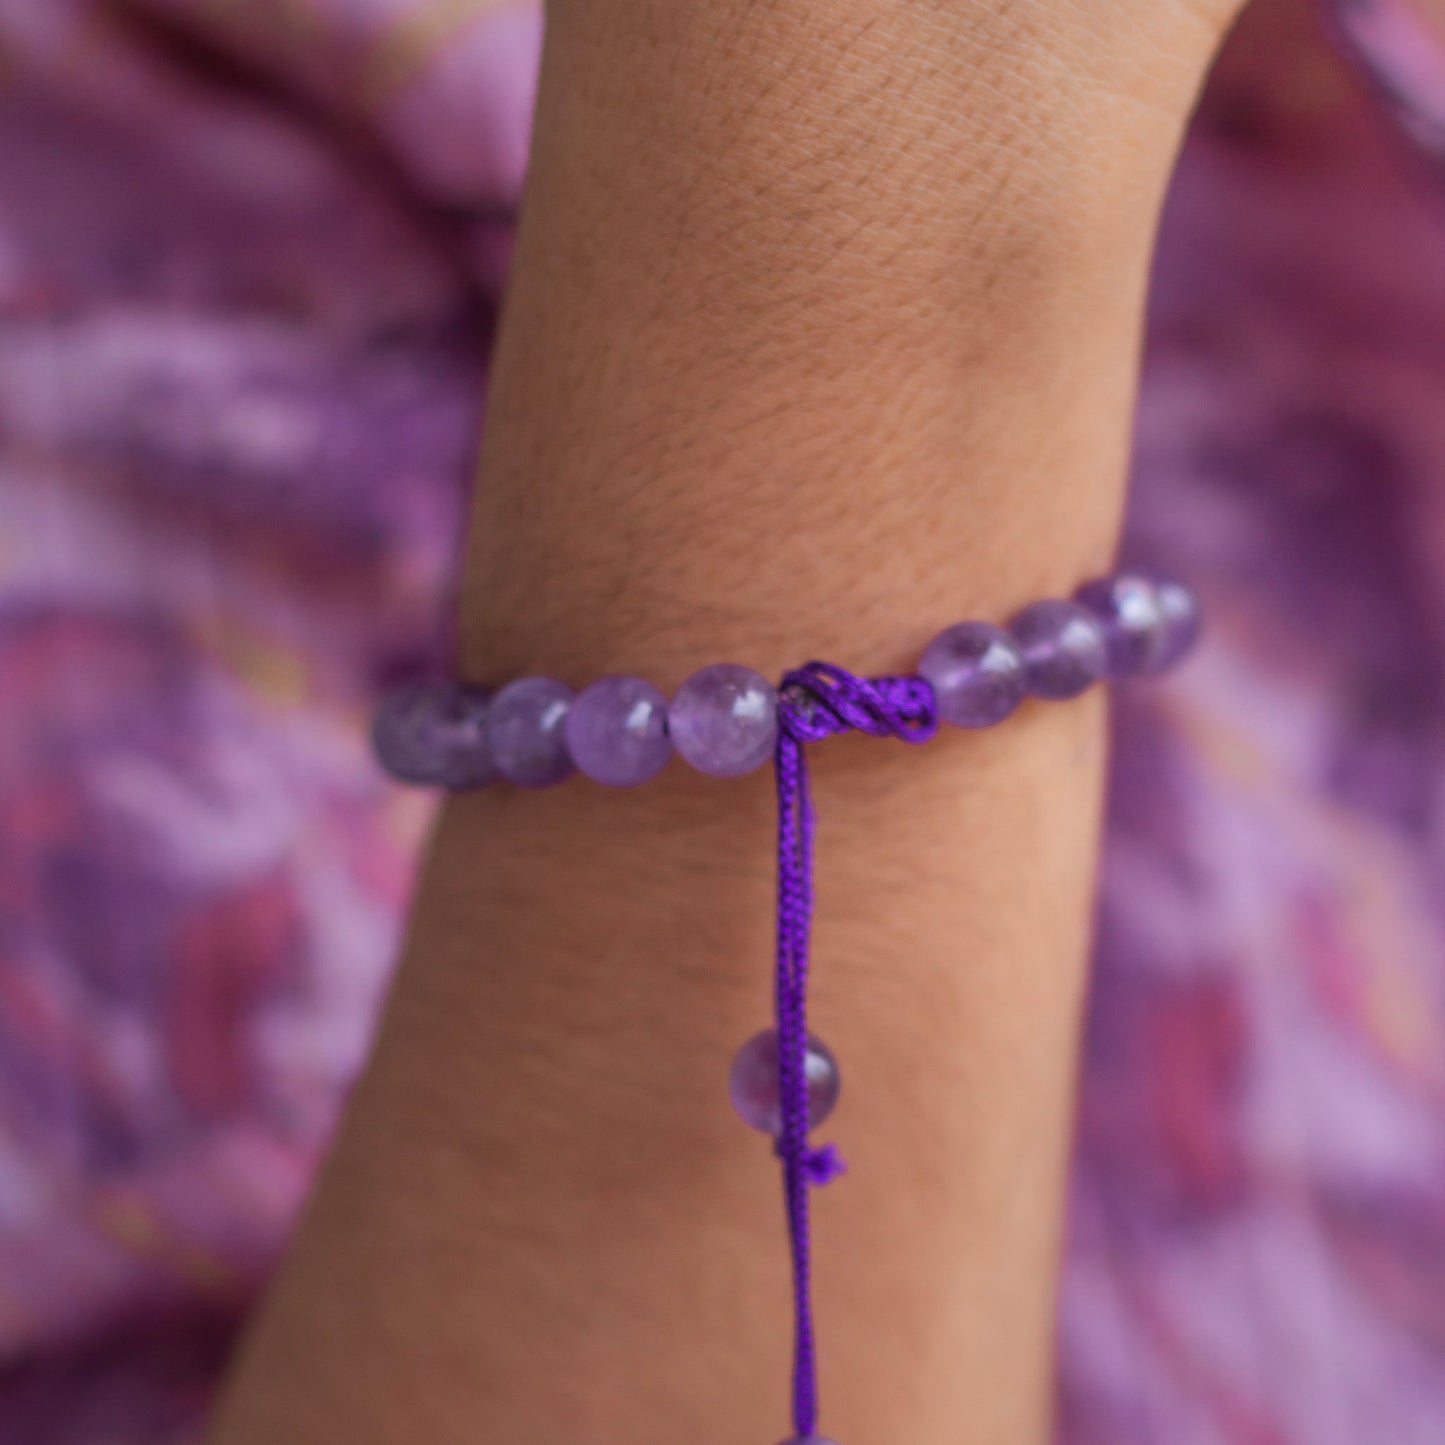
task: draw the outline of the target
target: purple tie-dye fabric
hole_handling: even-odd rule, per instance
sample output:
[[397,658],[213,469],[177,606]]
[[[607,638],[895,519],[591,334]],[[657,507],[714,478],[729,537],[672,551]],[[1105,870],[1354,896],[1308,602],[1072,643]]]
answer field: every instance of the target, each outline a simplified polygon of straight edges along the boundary
[[[484,388],[487,347],[522,169],[539,18],[511,0],[295,0],[284,7],[169,0],[0,0],[0,1113],[0,1445],[192,1442],[227,1346],[277,1253],[368,1038],[431,805],[382,782],[365,751],[365,716],[380,686],[437,658]],[[1061,1445],[1437,1445],[1445,1434],[1445,565],[1445,71],[1425,26],[1391,2],[1338,0],[1336,38],[1365,67],[1352,77],[1290,0],[1265,0],[1221,67],[1192,138],[1167,220],[1145,382],[1130,548],[1199,579],[1215,617],[1211,643],[1182,682],[1123,702],[1061,1319]]]

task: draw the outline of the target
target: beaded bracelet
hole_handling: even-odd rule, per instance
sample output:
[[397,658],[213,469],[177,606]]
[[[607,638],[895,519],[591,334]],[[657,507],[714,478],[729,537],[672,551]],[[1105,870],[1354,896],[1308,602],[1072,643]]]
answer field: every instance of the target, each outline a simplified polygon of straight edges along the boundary
[[382,765],[399,780],[460,791],[503,781],[525,788],[549,787],[577,771],[609,787],[638,785],[658,775],[675,751],[698,771],[717,777],[741,777],[774,760],[778,798],[778,871],[774,1025],[742,1045],[728,1077],[731,1102],[745,1123],[773,1137],[782,1169],[794,1284],[793,1445],[833,1445],[817,1434],[818,1396],[812,1303],[808,1192],[845,1172],[835,1147],[813,1148],[809,1134],[834,1111],[842,1087],[839,1066],[829,1048],[807,1030],[814,821],[805,744],[850,731],[923,744],[944,724],[978,729],[1004,721],[1027,696],[1062,702],[1098,683],[1159,674],[1181,660],[1196,642],[1202,618],[1195,594],[1176,581],[1122,573],[1084,584],[1070,600],[1043,600],[1019,612],[1006,630],[985,622],[963,622],[940,633],[924,651],[916,675],[867,679],[818,661],[786,674],[778,689],[748,667],[717,663],[692,675],[669,703],[659,690],[639,678],[616,676],[596,681],[578,694],[550,677],[520,678],[496,692],[458,682],[422,684],[392,694],[378,711],[373,738]]

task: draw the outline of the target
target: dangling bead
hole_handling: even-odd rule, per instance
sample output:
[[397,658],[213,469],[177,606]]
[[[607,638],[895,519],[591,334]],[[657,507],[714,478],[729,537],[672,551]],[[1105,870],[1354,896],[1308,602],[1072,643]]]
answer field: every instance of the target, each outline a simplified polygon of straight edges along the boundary
[[[736,1054],[730,1073],[729,1092],[733,1107],[743,1121],[753,1128],[776,1137],[782,1133],[779,1068],[779,1042],[776,1030],[770,1029],[753,1036]],[[809,1128],[815,1128],[831,1115],[838,1101],[841,1085],[840,1073],[835,1058],[823,1042],[810,1034],[807,1043],[806,1067],[809,1107]]]

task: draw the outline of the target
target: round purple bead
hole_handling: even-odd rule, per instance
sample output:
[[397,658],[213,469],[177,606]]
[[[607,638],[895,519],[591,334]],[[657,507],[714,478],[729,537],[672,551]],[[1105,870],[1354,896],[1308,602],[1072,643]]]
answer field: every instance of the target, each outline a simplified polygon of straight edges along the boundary
[[487,690],[453,682],[428,682],[402,688],[388,695],[377,710],[372,733],[374,751],[388,773],[404,782],[456,790],[479,788],[496,781],[497,772],[486,740],[486,727],[491,696]]
[[788,1440],[781,1445],[834,1445],[834,1441],[814,1434],[805,1437],[799,1436],[792,1437]]
[[586,687],[572,704],[565,723],[565,740],[573,762],[583,774],[602,784],[617,787],[635,786],[651,779],[664,767],[673,752],[667,731],[667,703],[663,694],[649,682],[633,677],[611,675]]
[[1166,670],[1185,656],[1197,643],[1202,627],[1202,611],[1197,595],[1188,587],[1177,581],[1162,579],[1155,582],[1156,597],[1162,618],[1161,636],[1149,671],[1156,673]]
[[1011,631],[1023,655],[1027,690],[1034,696],[1052,700],[1066,700],[1077,696],[1105,675],[1108,661],[1103,628],[1091,614],[1074,602],[1048,598],[1026,608],[1013,620]]
[[[736,1112],[750,1127],[777,1137],[782,1133],[779,1058],[779,1037],[775,1029],[768,1029],[754,1036],[738,1051],[731,1068],[729,1083],[730,1098]],[[840,1095],[841,1077],[835,1058],[824,1043],[810,1034],[807,1043],[806,1066],[810,1128],[818,1127],[833,1111]]]
[[1120,574],[1084,583],[1075,594],[1075,600],[1097,619],[1104,633],[1108,661],[1108,675],[1115,680],[1143,675],[1153,669],[1165,635],[1165,620],[1156,586],[1150,579],[1136,574]]
[[572,690],[559,681],[543,677],[529,677],[516,680],[499,691],[493,699],[487,726],[487,737],[498,772],[509,781],[521,787],[540,788],[562,781],[575,770],[566,744],[565,724],[574,696]]
[[968,728],[987,727],[1008,718],[1024,697],[1024,663],[1019,649],[1004,630],[984,622],[967,622],[949,628],[934,638],[925,651],[919,665],[919,674],[933,686],[940,718],[951,725]]
[[679,754],[696,770],[715,777],[737,777],[752,772],[768,761],[773,754],[777,730],[777,693],[770,683],[756,671],[734,664],[716,664],[698,671],[683,684],[672,701],[668,722],[672,742]]

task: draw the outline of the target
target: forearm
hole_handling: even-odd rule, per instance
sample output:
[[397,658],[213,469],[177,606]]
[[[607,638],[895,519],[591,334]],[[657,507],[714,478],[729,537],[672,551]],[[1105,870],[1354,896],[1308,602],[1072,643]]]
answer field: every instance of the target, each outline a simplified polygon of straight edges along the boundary
[[[1127,443],[1139,310],[1155,209],[1190,88],[1207,52],[1202,24],[1181,23],[1177,50],[1147,36],[1128,84],[1081,16],[1022,43],[1011,21],[964,6],[821,5],[782,0],[612,6],[573,0],[553,6],[528,206],[494,392],[464,604],[464,668],[485,681],[544,671],[578,682],[619,669],[670,687],[707,660],[741,660],[772,674],[814,655],[866,672],[907,667],[936,629],[965,615],[996,616],[1104,566],[1114,539]],[[726,1109],[727,1060],[768,1015],[773,837],[767,780],[720,785],[676,769],[635,795],[575,784],[538,796],[499,790],[448,806],[377,1058],[218,1431],[224,1445],[474,1441],[768,1441],[782,1433],[786,1263],[772,1159]],[[816,1021],[843,1060],[848,1091],[834,1130],[854,1168],[816,1207],[827,1426],[847,1442],[1045,1439],[1051,1301],[1102,766],[1101,706],[1088,700],[917,750],[852,739],[820,748]]]
[[1117,91],[1079,69],[1078,37],[1029,38],[1000,21],[941,19],[967,6],[712,2],[666,6],[555,6],[517,279],[496,376],[465,623],[470,663],[488,675],[547,665],[567,671],[606,664],[690,666],[700,643],[771,668],[818,648],[865,666],[911,659],[912,635],[967,602],[993,609],[1099,562],[1109,551],[1124,471],[1140,306],[1155,213],[1184,108]]

